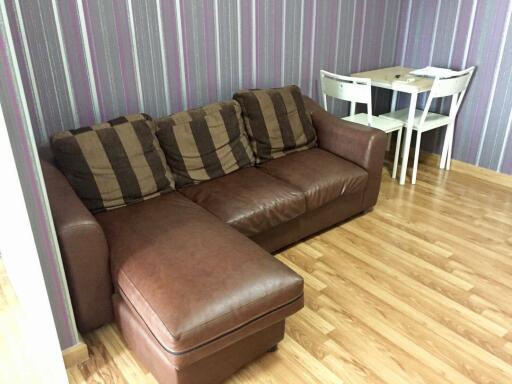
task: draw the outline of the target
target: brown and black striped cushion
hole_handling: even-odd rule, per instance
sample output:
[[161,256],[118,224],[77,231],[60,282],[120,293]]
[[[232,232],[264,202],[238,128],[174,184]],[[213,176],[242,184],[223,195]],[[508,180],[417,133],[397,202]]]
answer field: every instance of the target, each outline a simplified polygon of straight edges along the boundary
[[51,140],[52,149],[57,164],[88,209],[95,213],[123,206],[158,196],[173,189],[174,183],[162,150],[155,135],[155,125],[151,118],[144,114],[135,114],[122,117],[100,124],[54,134]]
[[258,163],[271,159],[281,157],[289,153],[316,147],[316,133],[312,125],[311,119],[305,108],[301,92],[299,87],[292,85],[288,87],[259,90],[240,91],[233,96],[241,105],[246,128],[248,132],[249,138]]
[[178,187],[201,182],[222,176],[247,166],[254,164],[254,158],[243,125],[240,106],[235,100],[230,102],[215,103],[199,108],[173,114],[168,117],[157,120],[157,135]]

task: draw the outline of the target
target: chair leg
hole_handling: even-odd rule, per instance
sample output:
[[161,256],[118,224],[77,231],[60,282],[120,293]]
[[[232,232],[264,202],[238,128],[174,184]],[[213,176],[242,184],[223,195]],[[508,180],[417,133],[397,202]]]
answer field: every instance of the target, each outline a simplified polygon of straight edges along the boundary
[[401,141],[402,135],[402,130],[404,129],[400,128],[402,129],[398,130],[397,140],[395,152],[394,159],[392,174],[392,178],[395,179],[397,175],[397,170],[400,152]]
[[439,168],[448,170],[450,169],[453,138],[454,130],[454,124],[452,123],[447,126],[444,139],[442,152],[440,164]]
[[450,170],[451,166],[452,148],[453,146],[453,137],[454,131],[453,126],[452,124],[450,131],[449,139],[448,144],[447,154],[446,159],[446,164],[445,168],[446,170]]
[[417,131],[416,145],[415,152],[413,169],[412,180],[412,184],[416,184],[417,171],[418,165],[421,137],[421,132]]
[[[445,169],[446,158],[446,154],[447,152],[445,148],[445,144],[443,144],[443,146],[440,159],[439,166],[440,169]],[[446,136],[445,139],[444,141],[446,141]]]
[[448,149],[448,143],[449,131],[450,127],[448,126],[447,126],[444,139],[443,142],[443,147],[442,149],[440,163],[439,168],[441,169],[445,169],[446,165],[446,160]]

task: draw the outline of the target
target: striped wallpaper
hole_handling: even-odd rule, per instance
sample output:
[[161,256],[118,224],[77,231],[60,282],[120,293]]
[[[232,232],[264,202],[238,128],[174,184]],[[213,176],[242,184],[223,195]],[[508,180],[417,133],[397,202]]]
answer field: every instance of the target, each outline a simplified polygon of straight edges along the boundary
[[[508,0],[403,0],[400,7],[399,31],[397,40],[395,60],[397,64],[419,68],[430,65],[460,69],[475,65],[477,69],[459,114],[455,132],[453,158],[512,175],[512,24],[511,19],[512,1]],[[439,152],[443,136],[436,132],[425,134],[431,140],[425,147]],[[449,109],[449,102],[439,106],[445,110]]]
[[[459,68],[474,65],[478,67],[457,123],[454,153],[455,158],[512,174],[512,53],[511,0],[132,0],[32,0],[1,0],[2,22],[0,41],[0,64],[5,77],[0,86],[0,99],[12,128],[15,147],[25,171],[30,200],[34,205],[34,225],[40,239],[52,304],[63,348],[75,342],[75,334],[58,255],[52,248],[54,240],[38,178],[38,169],[29,164],[35,153],[31,143],[44,146],[53,132],[90,124],[128,113],[143,111],[155,117],[228,98],[239,88],[280,86],[286,84],[298,84],[306,94],[318,99],[318,71],[324,69],[342,74],[400,64],[419,68],[429,64]],[[378,111],[387,108],[389,93],[378,92]],[[438,150],[441,135],[430,136],[430,149]],[[337,114],[346,113],[346,109],[337,104],[329,106]],[[447,110],[448,103],[436,107]]]
[[37,143],[46,143],[52,132],[90,124],[126,113],[143,111],[155,117],[228,98],[238,89],[252,87],[268,87],[294,83],[300,85],[304,93],[317,97],[317,77],[321,68],[343,73],[393,64],[400,0],[186,0],[88,0],[68,1],[46,0],[31,1],[5,0],[10,20]]

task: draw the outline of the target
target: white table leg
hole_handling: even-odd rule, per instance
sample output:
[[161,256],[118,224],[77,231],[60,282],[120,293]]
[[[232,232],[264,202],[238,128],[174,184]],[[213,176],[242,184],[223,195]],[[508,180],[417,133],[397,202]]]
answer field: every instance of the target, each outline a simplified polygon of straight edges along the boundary
[[397,98],[398,92],[394,90],[392,92],[391,109],[392,112],[396,110]]
[[[397,97],[398,92],[396,91],[392,91],[392,96],[391,105],[391,109],[390,107],[391,112],[396,111]],[[389,152],[391,147],[392,137],[393,133],[389,133],[391,134],[388,134],[388,138],[387,147],[386,151]]]
[[398,132],[397,141],[395,151],[393,166],[392,173],[392,178],[395,179],[397,175],[397,170],[399,158],[399,154],[401,147],[400,148],[402,135],[403,128],[401,128]]
[[417,172],[419,156],[420,151],[421,135],[421,131],[417,131],[416,142],[416,146],[415,150],[414,159],[413,170],[411,183],[416,185]]
[[411,138],[413,129],[415,112],[416,108],[417,98],[418,94],[414,92],[415,93],[411,93],[411,97],[408,116],[408,120],[407,124],[405,128],[406,133],[403,148],[401,169],[400,180],[400,184],[403,185],[405,184],[407,170],[408,160],[410,148]]

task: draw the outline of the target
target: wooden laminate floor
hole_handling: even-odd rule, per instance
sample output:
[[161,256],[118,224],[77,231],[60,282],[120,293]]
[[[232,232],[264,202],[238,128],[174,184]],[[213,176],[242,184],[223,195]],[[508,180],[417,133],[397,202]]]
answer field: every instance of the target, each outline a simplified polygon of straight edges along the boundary
[[[330,383],[373,384],[448,383],[460,384],[479,383],[512,383],[512,178],[456,162],[451,172],[440,171],[431,159],[421,161],[417,185],[399,186],[385,170],[380,198],[374,210],[282,252],[276,257],[304,277],[306,304],[304,309],[287,320],[286,335],[277,352],[267,354],[232,377],[228,383]],[[70,382],[150,383],[155,381],[126,348],[115,326],[109,325],[84,337],[92,353],[90,361],[68,370]]]

